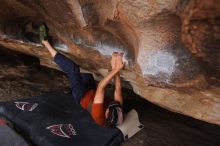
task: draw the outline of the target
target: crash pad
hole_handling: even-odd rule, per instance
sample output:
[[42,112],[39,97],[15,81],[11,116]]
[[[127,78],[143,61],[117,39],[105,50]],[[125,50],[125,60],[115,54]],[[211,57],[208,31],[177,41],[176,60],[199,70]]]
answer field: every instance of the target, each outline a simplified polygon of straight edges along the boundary
[[40,146],[59,146],[63,145],[68,146],[118,146],[122,144],[123,140],[123,135],[119,129],[115,128],[108,128],[97,125],[92,118],[88,112],[82,108],[79,104],[74,101],[72,95],[67,94],[60,92],[55,92],[35,97],[27,98],[27,99],[0,103],[0,115],[6,118],[12,122],[29,137],[33,144]]

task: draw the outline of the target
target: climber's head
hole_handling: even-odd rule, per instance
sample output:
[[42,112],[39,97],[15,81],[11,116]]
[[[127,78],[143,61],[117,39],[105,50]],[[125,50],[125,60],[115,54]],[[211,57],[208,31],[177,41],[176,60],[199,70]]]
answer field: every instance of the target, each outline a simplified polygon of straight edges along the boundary
[[122,124],[122,123],[124,119],[124,112],[120,103],[116,101],[112,102],[108,105],[107,111],[106,109],[106,113],[105,116],[106,114],[107,126],[110,127],[114,127],[118,125]]

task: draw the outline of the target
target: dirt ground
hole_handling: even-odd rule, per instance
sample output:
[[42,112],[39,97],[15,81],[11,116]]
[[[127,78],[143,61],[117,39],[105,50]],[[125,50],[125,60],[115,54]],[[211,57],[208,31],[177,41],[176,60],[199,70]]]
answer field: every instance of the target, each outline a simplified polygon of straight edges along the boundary
[[[210,124],[184,116],[179,114],[173,113],[159,107],[148,102],[140,97],[136,95],[130,90],[123,89],[123,95],[125,98],[125,102],[124,104],[126,112],[133,108],[137,110],[140,118],[140,122],[144,124],[145,128],[138,133],[133,137],[125,142],[124,142],[123,146],[192,146],[220,146],[220,126]],[[48,92],[59,91],[70,92],[69,85],[68,81],[64,73],[59,71],[40,66],[39,64],[39,60],[36,58],[6,51],[0,47],[0,101],[7,101],[16,99],[20,99],[26,97],[33,97]],[[107,93],[111,93],[113,87],[109,86]]]

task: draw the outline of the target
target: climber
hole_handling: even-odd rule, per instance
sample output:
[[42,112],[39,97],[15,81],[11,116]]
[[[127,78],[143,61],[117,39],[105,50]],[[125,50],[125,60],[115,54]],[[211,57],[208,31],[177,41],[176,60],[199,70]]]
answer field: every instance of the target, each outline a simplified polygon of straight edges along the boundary
[[[92,74],[86,73],[80,73],[80,67],[74,62],[58,52],[52,47],[48,40],[48,30],[46,26],[42,25],[39,30],[39,34],[41,43],[47,48],[56,63],[58,64],[62,71],[66,73],[68,77],[71,84],[72,94],[76,102],[80,103],[83,108],[87,109],[90,113],[95,122],[99,125],[110,127],[114,127],[121,124],[123,122],[124,116],[122,105],[123,105],[123,99],[121,91],[121,84],[119,72],[124,66],[124,63],[122,59],[124,53],[113,52],[111,60],[111,64],[112,70],[100,81],[96,87],[95,81]],[[108,102],[104,97],[105,89],[108,84],[114,77],[115,86],[114,97],[114,101]]]

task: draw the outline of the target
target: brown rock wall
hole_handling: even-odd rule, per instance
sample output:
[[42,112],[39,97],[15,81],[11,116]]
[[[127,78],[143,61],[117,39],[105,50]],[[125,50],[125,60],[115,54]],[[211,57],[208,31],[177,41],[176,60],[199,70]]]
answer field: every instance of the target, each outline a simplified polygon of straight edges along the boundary
[[4,47],[25,53],[39,58],[42,64],[53,68],[57,68],[49,54],[43,46],[39,44],[38,33],[38,28],[41,23],[45,22],[49,28],[52,39],[51,41],[55,48],[62,52],[82,66],[82,68],[95,74],[101,76],[105,76],[110,68],[109,60],[113,51],[121,51],[125,53],[126,68],[121,73],[123,79],[131,84],[135,92],[150,101],[170,110],[213,123],[220,124],[219,69],[219,62],[220,55],[219,47],[220,37],[218,1],[214,0],[207,2],[199,0],[185,1],[187,0],[135,0],[137,1],[129,0],[74,0],[36,0],[32,1],[20,0],[2,0],[0,12],[0,44]]

